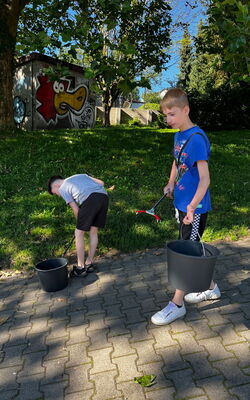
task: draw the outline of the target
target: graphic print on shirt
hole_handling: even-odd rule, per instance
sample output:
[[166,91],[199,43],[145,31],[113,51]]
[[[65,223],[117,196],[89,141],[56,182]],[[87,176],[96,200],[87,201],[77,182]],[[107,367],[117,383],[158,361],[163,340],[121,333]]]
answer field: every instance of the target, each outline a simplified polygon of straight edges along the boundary
[[[188,153],[184,152],[183,151],[179,160],[179,165],[177,165],[177,169],[176,184],[179,190],[184,190],[184,186],[180,184],[180,181],[184,174],[188,171],[188,167],[185,162],[188,156]],[[185,140],[183,141],[177,142],[174,148],[174,156],[177,164],[179,154],[185,142]]]

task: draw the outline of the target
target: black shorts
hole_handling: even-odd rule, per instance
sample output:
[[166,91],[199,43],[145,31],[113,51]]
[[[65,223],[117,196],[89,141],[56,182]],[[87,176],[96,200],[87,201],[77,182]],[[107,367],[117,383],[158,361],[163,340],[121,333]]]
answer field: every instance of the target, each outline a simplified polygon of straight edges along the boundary
[[206,222],[208,213],[200,214],[194,214],[194,220],[192,224],[187,225],[183,223],[183,220],[186,215],[186,213],[179,210],[177,210],[179,215],[178,214],[179,230],[179,239],[198,241],[199,241],[203,234],[206,226]]
[[89,231],[92,226],[102,228],[105,226],[108,207],[108,203],[109,201],[108,196],[102,193],[92,193],[81,205],[78,212],[76,228],[83,231]]

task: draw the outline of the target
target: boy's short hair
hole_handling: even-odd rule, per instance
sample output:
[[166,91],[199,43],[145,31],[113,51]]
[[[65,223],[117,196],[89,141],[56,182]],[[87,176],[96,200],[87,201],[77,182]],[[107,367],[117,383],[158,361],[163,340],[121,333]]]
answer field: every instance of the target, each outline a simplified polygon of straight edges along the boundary
[[189,106],[189,103],[188,98],[185,92],[180,88],[174,88],[167,90],[160,102],[161,111],[164,107],[170,109],[174,107],[177,107],[182,108],[185,106]]
[[48,191],[52,196],[53,194],[51,190],[51,187],[52,185],[55,181],[63,179],[63,177],[59,175],[55,175],[51,177],[48,181]]

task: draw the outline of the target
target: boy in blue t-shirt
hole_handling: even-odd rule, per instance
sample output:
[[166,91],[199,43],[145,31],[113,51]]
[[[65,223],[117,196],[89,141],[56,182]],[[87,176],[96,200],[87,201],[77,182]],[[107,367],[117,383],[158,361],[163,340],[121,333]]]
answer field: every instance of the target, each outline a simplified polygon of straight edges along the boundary
[[[174,204],[179,225],[179,238],[187,240],[199,240],[203,233],[206,225],[207,213],[211,210],[210,195],[208,188],[210,183],[210,178],[208,164],[210,153],[210,144],[206,135],[202,129],[192,123],[189,117],[189,105],[187,96],[183,90],[178,88],[174,88],[167,91],[161,101],[161,109],[169,126],[174,129],[179,129],[174,138],[174,160],[172,166],[168,184],[164,188],[164,193],[168,192],[167,196],[172,198],[172,194],[174,194]],[[215,299],[219,298],[221,295],[217,284],[212,281],[209,289],[200,293],[190,293],[186,295],[184,291],[176,289],[173,299],[169,302],[167,306],[152,316],[151,321],[157,325],[161,325],[168,324],[175,320],[184,316],[186,312],[184,300],[190,303],[197,303],[204,300]]]

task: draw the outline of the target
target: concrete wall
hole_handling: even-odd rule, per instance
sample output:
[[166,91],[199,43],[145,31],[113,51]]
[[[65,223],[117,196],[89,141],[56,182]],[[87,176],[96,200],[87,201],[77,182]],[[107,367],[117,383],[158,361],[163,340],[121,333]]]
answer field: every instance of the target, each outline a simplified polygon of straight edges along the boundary
[[71,75],[56,82],[50,82],[43,72],[43,69],[56,64],[58,61],[50,57],[34,53],[30,56],[20,61],[15,73],[14,80],[13,98],[14,116],[15,121],[18,126],[28,130],[45,129],[70,128],[85,128],[92,127],[95,122],[95,99],[91,96],[89,88],[89,81],[83,78],[83,69],[68,63],[67,66]]
[[[148,125],[155,121],[160,113],[158,111],[154,110],[139,109],[129,108],[119,108],[113,107],[111,108],[110,117],[110,121],[111,125],[128,124],[129,120],[138,119],[142,125]],[[103,116],[103,107],[98,106],[97,108],[96,106],[96,118],[102,120]]]

